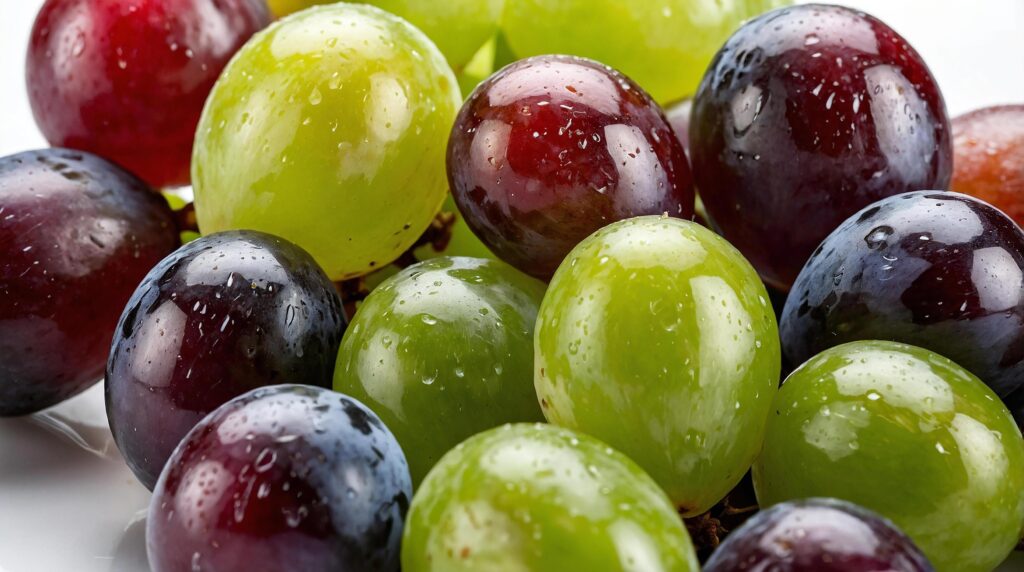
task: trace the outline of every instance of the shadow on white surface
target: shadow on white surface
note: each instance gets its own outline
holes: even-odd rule
[[[0,546],[0,570],[7,572],[146,572],[143,515],[151,495],[135,479],[114,446],[103,410],[102,384],[56,408],[29,418],[0,420]]]

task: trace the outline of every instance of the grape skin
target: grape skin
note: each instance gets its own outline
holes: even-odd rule
[[[377,411],[406,450],[414,485],[418,485],[433,465],[452,447],[478,432],[509,422],[543,421],[532,382],[534,325],[545,285],[495,260],[443,257],[413,265],[378,286],[361,305],[343,339],[335,369],[334,389],[359,399]]]
[[[699,568],[689,536],[663,491],[634,462],[592,437],[545,424],[517,424],[496,428],[474,436],[445,455],[418,490],[411,507],[402,548],[403,572],[474,572],[482,570],[529,570],[533,572],[562,572],[570,570],[699,572]]]
[[[694,516],[709,509],[738,483],[759,451],[765,422],[779,381],[781,359],[775,317],[765,288],[750,265],[723,239],[695,223],[667,217],[640,217],[609,225],[582,242],[563,263],[550,284],[539,312],[535,340],[535,384],[545,416],[551,422],[594,435],[630,456],[662,486],[684,516]]]
[[[242,228],[260,230],[286,238],[309,251],[333,280],[356,277],[389,264],[413,244],[430,223],[446,196],[444,154],[449,130],[462,99],[455,75],[428,38],[403,20],[370,6],[341,3],[307,10],[280,21],[253,38],[232,61],[211,93],[198,132],[193,159],[196,216],[203,233]]]
[[[257,389],[233,399],[202,420],[188,435],[164,468],[150,503],[147,528],[148,559],[154,572],[182,572],[200,570],[244,570],[248,572],[278,572],[289,570],[308,572],[398,572],[399,545],[412,491],[407,466],[400,446],[372,411],[354,399],[321,388],[302,385],[281,385]]]
[[[786,380],[778,394],[768,424],[763,450],[752,471],[758,502],[763,506],[806,497],[833,497],[858,504],[891,520],[916,543],[940,572],[977,572],[993,570],[1012,550],[1020,538],[1024,521],[1024,439],[1008,411],[984,383],[950,360],[926,350],[893,342],[859,341],[828,349],[801,366]]]
[[[334,359],[346,325],[339,296],[333,285],[306,252],[280,238],[253,231],[230,231],[201,237],[173,253],[149,272],[125,307],[111,346],[106,379],[107,414],[114,440],[131,469],[147,489],[152,487],[170,454],[186,433],[204,416],[232,398],[256,387],[294,381],[330,388]]]
[[[166,201],[138,178],[107,161],[89,153],[64,149],[45,149],[0,158],[0,417],[26,415],[56,404],[100,381],[117,320],[132,291],[150,268],[180,244],[174,216]]]

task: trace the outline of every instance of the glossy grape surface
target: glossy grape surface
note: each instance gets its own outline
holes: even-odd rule
[[[346,324],[337,290],[307,253],[278,237],[252,231],[233,231],[202,237],[184,246],[151,270],[129,301],[116,330],[108,364],[106,384],[107,413],[114,439],[131,469],[145,486],[152,488],[169,456],[182,438],[203,417],[232,398],[257,387],[290,382],[330,387],[335,357]]]
[[[673,507],[654,481],[627,457],[591,437],[545,424],[519,424],[493,429],[473,437],[448,453],[427,477],[413,501],[402,546],[403,572],[453,572],[527,570],[533,572],[670,570],[674,572],[697,572],[699,568],[690,539]]]
[[[890,522],[876,514],[850,503],[831,499],[818,498],[781,503],[759,513],[734,532],[720,545],[704,568],[704,572],[741,572],[745,571],[800,572],[932,572],[932,566],[912,541]]]
[[[827,238],[798,277],[782,315],[781,330],[784,350],[792,363],[799,364],[828,347],[855,340],[882,339],[922,346],[956,361],[984,381],[1009,403],[1017,418],[1024,420],[1024,233],[1011,219],[991,206],[970,196],[923,190],[884,199],[853,215]]]
[[[1019,224],[1024,223],[1024,105],[1007,105],[980,109],[953,119],[954,170],[950,190],[975,196],[992,204],[1010,216]]]
[[[769,421],[762,454],[754,466],[754,484],[762,507],[789,500],[818,496],[833,497],[853,502],[889,518],[907,534],[941,572],[990,571],[1002,562],[1020,539],[1024,522],[1024,441],[1009,412],[983,383],[955,363],[926,350],[892,342],[868,341],[850,343],[825,351],[799,368],[786,380],[778,394]]]
[[[202,107],[222,68],[247,39],[271,21],[263,0],[136,0],[131,2],[110,0],[47,0],[35,20],[26,65],[30,101],[37,123],[50,144],[88,150],[116,162],[156,186],[188,185],[191,150]]]
[[[199,227],[206,233],[235,228],[254,228],[287,238],[310,252],[334,280],[356,276],[387,265],[413,244],[432,219],[445,197],[444,150],[461,98],[455,77],[439,52],[424,35],[404,21],[370,6],[341,3],[300,12],[271,26],[242,49],[215,86],[202,119],[195,148],[193,171]]]
[[[63,149],[45,149],[0,158],[0,416],[26,415],[54,405],[100,380],[117,319],[131,293],[148,270],[180,244],[173,214],[166,201],[139,179],[95,155]]]
[[[307,572],[395,572],[399,569],[400,541],[412,490],[404,456],[393,436],[372,411],[354,399],[321,388],[299,385],[283,385],[254,390],[232,400],[201,421],[174,453],[160,479],[150,505],[147,529],[148,561],[155,572],[181,572],[235,570],[254,572],[302,571]]]
[[[437,46],[455,70],[460,70],[472,59],[474,55],[497,31],[504,0],[367,0],[363,3],[373,5],[405,19],[425,33]],[[332,0],[268,0],[273,13],[281,16],[315,5],[332,3]]]
[[[537,321],[535,383],[545,416],[551,422],[591,434],[629,455],[665,489],[684,517],[702,513],[716,503],[741,479],[759,450],[764,426],[779,381],[780,355],[776,322],[765,288],[750,265],[726,241],[696,223],[665,217],[640,217],[610,225],[585,240],[570,254],[549,285]]]
[[[441,257],[411,266],[377,287],[361,305],[341,345],[335,370],[334,389],[363,401],[380,415],[407,452],[413,483],[417,485],[440,458],[454,446],[478,432],[510,422],[543,420],[532,382],[534,325],[545,285],[495,260]]]
[[[612,222],[639,215],[668,213],[681,218],[692,218],[694,198],[686,156],[659,107],[631,80],[597,62],[568,56],[544,56],[512,63],[480,85],[463,107],[452,131],[448,152],[448,175],[453,197],[471,228],[499,257],[523,271],[543,279],[549,278],[571,249],[591,233]]]
[[[623,2],[618,0],[507,0],[501,27],[513,52],[520,57],[558,53],[571,54],[595,59],[618,69],[635,80],[661,103],[671,102],[693,94],[716,49],[741,22],[767,10],[791,3],[786,0],[741,0],[734,2],[694,2],[690,0],[646,1]]]
[[[690,136],[690,154],[697,186],[714,227],[744,254],[769,284],[786,292],[815,247],[844,219],[866,205],[890,195],[924,189],[947,189],[952,169],[952,148],[946,106],[935,80],[918,53],[886,24],[864,13],[837,6],[805,5],[768,13],[748,23],[729,39],[708,69],[694,102]]]

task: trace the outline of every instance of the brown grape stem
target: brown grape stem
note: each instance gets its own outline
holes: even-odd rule
[[[421,261],[414,252],[420,248],[428,245],[438,252],[442,252],[447,249],[452,237],[452,230],[456,220],[456,216],[453,212],[440,211],[434,218],[431,223],[411,247],[401,254],[392,264],[402,270]],[[384,270],[380,269],[365,276],[334,283],[344,304],[346,314],[350,319],[354,314],[357,306],[370,293],[366,278]]]
[[[708,511],[692,518],[684,518],[684,523],[693,541],[699,559],[703,564],[731,532],[737,529],[758,511],[759,507],[756,503],[751,479],[749,474],[721,501]]]
[[[193,202],[190,202],[179,210],[175,211],[175,222],[179,232],[193,232],[198,233],[199,231],[195,209]]]

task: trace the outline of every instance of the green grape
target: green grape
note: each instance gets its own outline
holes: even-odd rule
[[[375,6],[402,17],[419,28],[430,37],[455,69],[460,69],[470,61],[477,52],[496,32],[505,0],[358,0],[359,2]],[[281,16],[315,5],[332,3],[338,0],[269,0],[272,12]]]
[[[443,202],[447,187],[444,159],[447,139],[462,98],[454,74],[432,43],[409,23],[373,7],[343,3],[304,11],[280,21],[256,36],[239,51],[216,84],[208,100],[197,133],[192,162],[197,220],[203,233],[240,228],[262,230],[287,238],[308,250],[335,280],[361,275],[390,263],[417,240]]]
[[[406,523],[402,547],[403,572],[565,572],[569,571],[634,572],[648,571],[699,572],[699,568],[689,536],[663,490],[630,459],[594,438],[552,426],[519,424],[500,427],[475,436],[449,452],[430,473],[414,497]]]
[[[682,0],[647,1],[597,0],[507,0],[501,27],[513,52],[520,57],[559,53],[588,57],[609,65],[630,77],[661,103],[667,103],[692,95],[715,53],[742,21],[768,10],[791,3],[787,0],[740,0],[725,2]]]
[[[547,420],[594,435],[630,456],[665,489],[682,514],[687,517],[706,511],[739,482],[760,449],[763,430],[779,380],[781,360],[776,321],[765,288],[750,264],[726,241],[698,224],[674,218],[647,216],[614,223],[588,237],[573,250],[555,274],[541,306],[535,340],[535,385]]]
[[[531,380],[533,363],[533,331],[545,285],[496,260],[442,257],[413,265],[381,284],[366,298],[349,326],[342,341],[335,370],[334,388],[369,405],[393,432],[406,453],[414,483],[418,483],[447,450],[473,434],[509,422],[543,420]]]
[[[863,341],[838,346],[817,355],[793,373],[779,391],[767,430],[763,452],[755,464],[753,476],[758,499],[765,506],[793,499],[822,496],[848,500],[888,517],[913,539],[940,572],[990,571],[1015,547],[1024,526],[1024,441],[1010,414],[993,392],[974,376],[946,358],[922,349],[892,342]]]

